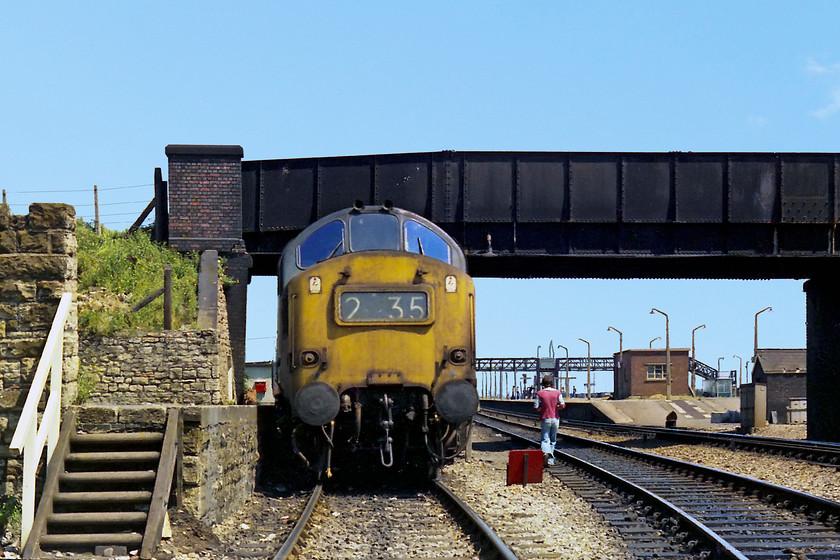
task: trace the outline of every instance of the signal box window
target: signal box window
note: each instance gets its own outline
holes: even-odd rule
[[[350,250],[353,252],[371,250],[400,250],[400,234],[399,221],[397,217],[389,214],[358,214],[351,217],[349,225],[350,239]]]
[[[334,221],[325,225],[311,234],[298,248],[298,264],[299,268],[304,269],[332,257],[345,253],[344,236],[344,229],[342,221]]]
[[[442,261],[451,264],[450,248],[446,242],[437,234],[425,226],[413,220],[407,220],[405,223],[405,249],[409,252],[422,254]]]
[[[647,380],[654,380],[665,379],[666,375],[666,364],[647,364]]]

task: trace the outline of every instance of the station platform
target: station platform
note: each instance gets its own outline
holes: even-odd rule
[[[570,419],[599,422],[664,427],[666,423],[666,418],[672,411],[678,415],[676,427],[694,429],[712,429],[717,425],[735,424],[740,423],[740,399],[736,397],[685,397],[679,396],[668,400],[661,398],[637,398],[624,400],[572,398],[566,400],[567,406],[564,416]],[[532,400],[495,399],[481,399],[482,406],[525,413],[534,411]]]

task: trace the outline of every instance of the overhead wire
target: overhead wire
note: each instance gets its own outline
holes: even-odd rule
[[[26,190],[24,191],[4,189],[9,194],[36,194],[57,193],[88,192],[92,191],[92,186],[84,189],[69,189],[47,190]],[[108,191],[139,188],[153,186],[154,186],[154,183],[126,186],[112,187],[97,187],[97,190],[102,191]]]

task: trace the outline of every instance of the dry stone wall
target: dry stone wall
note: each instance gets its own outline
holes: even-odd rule
[[[27,392],[35,371],[62,294],[76,291],[76,258],[75,209],[67,204],[31,204],[27,215],[11,215],[8,205],[0,204],[0,432],[2,439],[0,446],[0,468],[4,474],[4,495],[14,495],[19,488],[20,465],[18,460],[9,457],[9,445]],[[75,397],[78,366],[78,348],[77,317],[74,304],[65,328],[64,349],[64,383],[61,398],[66,405]]]
[[[165,331],[151,332],[136,336],[91,336],[83,333],[80,341],[81,373],[84,381],[93,382],[92,392],[84,398],[86,403],[107,403],[128,405],[149,403],[212,405],[231,404],[233,400],[232,362],[223,291],[218,288],[218,329]]]
[[[222,521],[240,507],[252,494],[255,486],[258,455],[257,406],[190,406],[180,407],[183,415],[183,482],[181,499],[183,507],[195,517],[208,525]],[[77,428],[90,433],[120,431],[163,431],[170,405],[116,405],[102,404],[76,406]]]
[[[255,486],[258,451],[257,407],[252,405],[217,407],[184,407],[184,434],[183,495],[184,505],[194,516],[208,525],[220,522],[233,513],[252,495]]]

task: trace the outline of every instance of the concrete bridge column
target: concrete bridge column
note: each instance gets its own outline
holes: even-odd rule
[[[824,278],[810,279],[805,284],[807,315],[807,372],[806,381],[807,403],[807,438],[814,440],[840,442],[840,407],[837,402],[838,388],[840,384],[840,290],[837,282]]]

